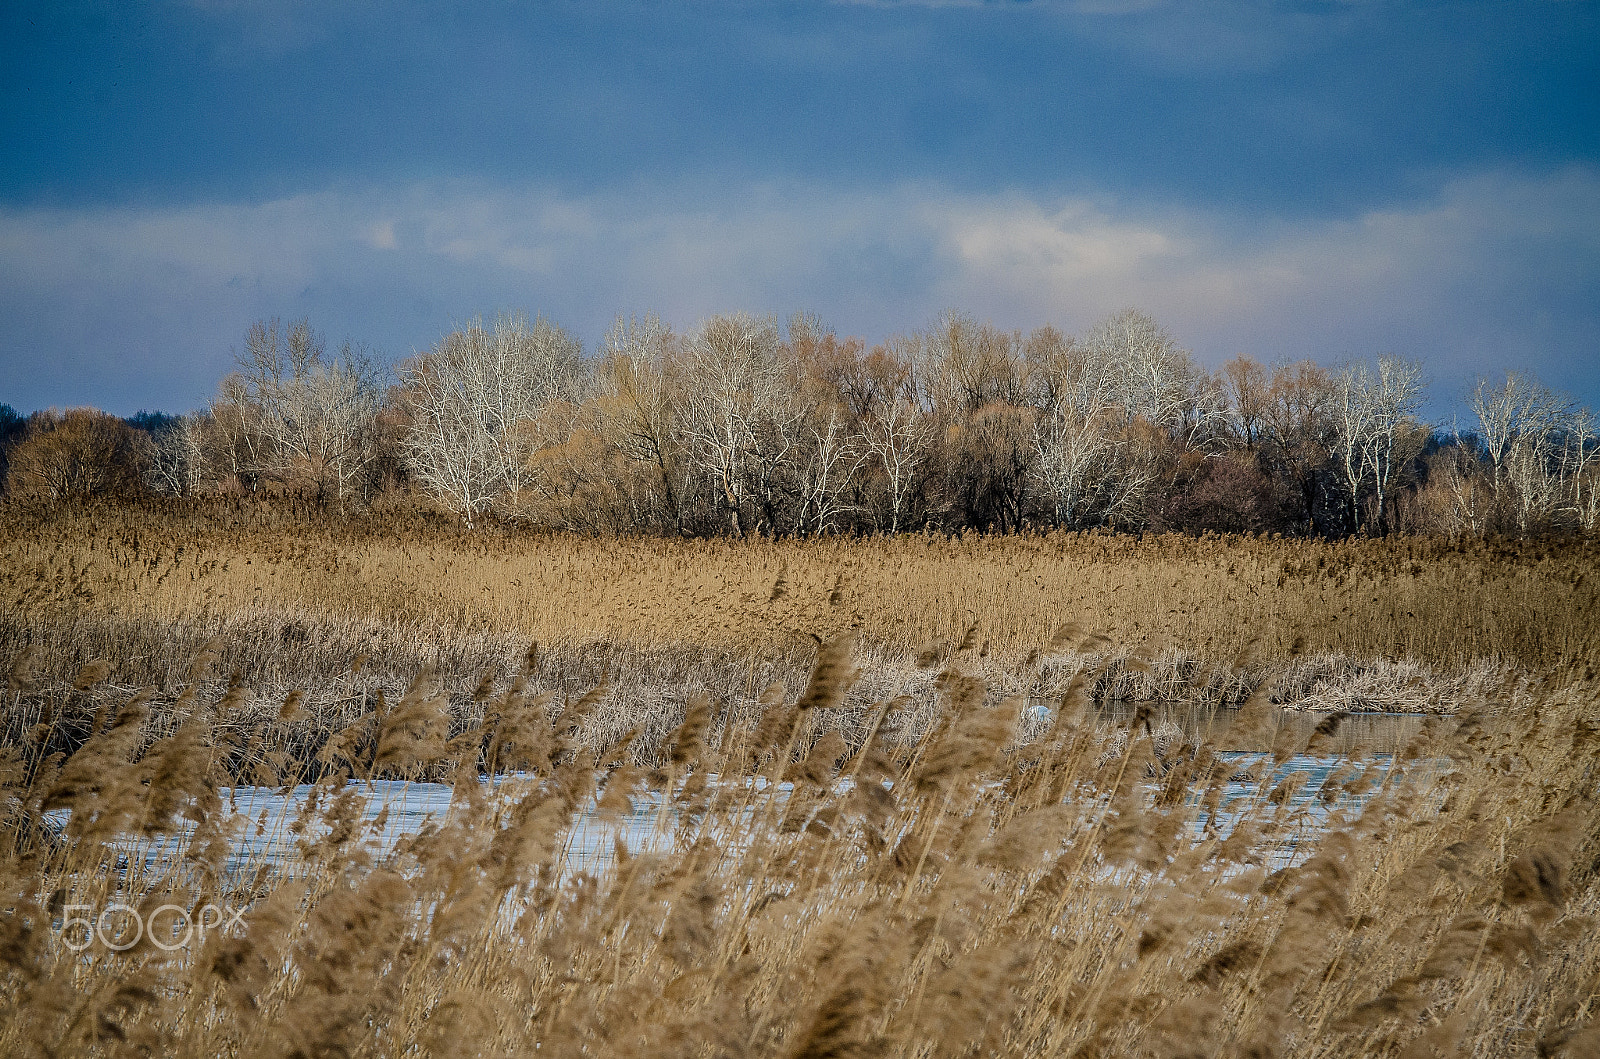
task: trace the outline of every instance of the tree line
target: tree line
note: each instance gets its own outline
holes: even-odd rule
[[[471,524],[496,518],[588,532],[801,537],[841,533],[1016,532],[1031,528],[1268,532],[1296,535],[1593,533],[1600,524],[1600,440],[1593,415],[1520,373],[1480,380],[1468,398],[1469,426],[1444,429],[1419,420],[1424,384],[1419,364],[1393,355],[1332,370],[1305,360],[1267,366],[1243,355],[1208,372],[1149,314],[1130,308],[1075,336],[1047,326],[1022,335],[949,311],[927,328],[874,345],[840,337],[813,316],[717,315],[680,334],[654,316],[618,318],[593,354],[548,318],[513,315],[469,323],[389,372],[353,342],[332,351],[306,320],[251,325],[237,364],[207,408],[178,416],[144,413],[125,421],[88,408],[22,417],[0,405],[0,478],[11,495],[39,500],[126,493],[296,495],[348,510],[383,499],[442,507]]]

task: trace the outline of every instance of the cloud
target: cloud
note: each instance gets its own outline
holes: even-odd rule
[[[402,358],[473,315],[512,307],[546,312],[594,342],[614,313],[655,310],[684,327],[713,311],[813,309],[842,331],[873,339],[924,325],[943,307],[961,307],[1003,326],[1026,329],[1049,321],[1073,332],[1128,304],[1149,309],[1210,364],[1242,351],[1264,358],[1314,356],[1328,361],[1392,350],[1424,358],[1444,399],[1454,399],[1475,372],[1517,365],[1599,404],[1600,172],[1575,167],[1542,173],[1489,172],[1453,179],[1414,201],[1356,215],[1312,220],[1275,220],[1126,202],[1107,196],[970,195],[924,184],[850,190],[814,184],[649,188],[576,196],[551,187],[439,182],[384,188],[340,188],[264,202],[121,209],[0,209],[0,380],[0,400],[24,407],[87,402],[126,412],[138,407],[190,408],[212,392],[247,324],[258,317],[308,315],[335,340],[348,335]]]
[[[1574,167],[1540,176],[1484,174],[1452,181],[1421,202],[1340,219],[1262,225],[1231,217],[1181,213],[1126,216],[1081,206],[1051,211],[1029,202],[952,211],[950,226],[960,257],[958,288],[984,292],[994,314],[1028,320],[1053,309],[1075,323],[1122,303],[1148,306],[1213,364],[1236,350],[1267,359],[1308,356],[1328,362],[1390,350],[1422,357],[1436,379],[1436,413],[1459,395],[1474,374],[1530,366],[1552,383],[1595,403],[1600,389],[1600,173]]]
[[[393,220],[385,220],[372,225],[369,230],[369,241],[374,248],[386,250],[392,250],[398,248],[398,241]]]
[[[317,0],[168,0],[163,6],[180,17],[188,12],[211,30],[215,61],[277,59],[321,45],[334,38],[341,27],[373,14],[375,9],[369,0],[342,0],[332,4]]]
[[[1272,68],[1290,58],[1328,47],[1339,37],[1381,15],[1381,6],[1354,0],[1312,6],[1280,4],[1270,0],[1214,0],[1205,4],[1178,3],[1173,0],[834,0],[843,5],[912,12],[957,9],[988,17],[1026,17],[1046,19],[1082,40],[1137,60],[1147,67],[1176,72],[1224,74],[1231,78],[1244,72]]]

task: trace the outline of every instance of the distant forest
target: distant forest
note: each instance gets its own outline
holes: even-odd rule
[[[306,320],[252,324],[233,372],[207,408],[178,416],[146,412],[125,420],[88,408],[23,415],[0,404],[0,480],[10,503],[42,503],[97,496],[244,496],[302,498],[348,513],[373,506],[443,508],[471,524],[507,520],[591,533],[805,537],[835,534],[1091,529],[1278,533],[1288,535],[1593,533],[1600,525],[1600,442],[1592,413],[1520,374],[1480,380],[1468,401],[1469,421],[1448,431],[1419,421],[1423,376],[1418,363],[1393,356],[1330,371],[1308,360],[1267,366],[1242,356],[1208,373],[1148,313],[1127,309],[1074,338],[1048,326],[1023,336],[951,311],[929,328],[872,346],[839,337],[810,316],[719,315],[680,335],[654,317],[618,319],[593,354],[551,320],[513,316],[469,324],[389,373],[351,342],[334,351]]]

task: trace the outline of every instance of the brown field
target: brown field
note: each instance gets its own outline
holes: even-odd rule
[[[55,1055],[1314,1056],[1597,1055],[1600,1030],[1589,1023],[1600,982],[1600,851],[1594,545],[1086,537],[721,542],[587,539],[220,506],[175,513],[129,506],[0,515],[0,664],[10,668],[0,752],[0,1053]],[[318,782],[295,869],[228,870],[228,787]],[[70,909],[223,903],[247,909],[239,927],[166,952],[145,938],[124,952],[64,944]],[[438,779],[457,788],[450,819],[381,859],[364,848],[353,779]],[[592,876],[566,861],[573,826],[659,797],[662,852],[625,851]],[[1427,711],[1388,769],[1342,732],[1343,712],[1295,716],[1275,706]],[[1232,708],[1226,729],[1201,733],[1167,721],[1173,703]],[[1304,753],[1337,758],[1310,803],[1296,794],[1313,777],[1267,767]],[[142,867],[127,846],[183,830],[194,828],[183,855]],[[1213,819],[1226,789],[1244,789],[1231,830]],[[475,778],[506,770],[524,775],[490,797]]]
[[[815,638],[849,629],[887,649],[903,651],[962,637],[970,627],[1001,656],[1020,659],[1067,621],[1098,631],[1120,646],[1170,645],[1199,660],[1284,659],[1293,649],[1454,665],[1485,658],[1533,668],[1579,657],[1600,605],[1600,588],[1590,576],[1600,560],[1600,541],[1452,542],[1414,538],[1321,542],[1289,539],[1073,534],[955,539],[931,537],[757,541],[584,538],[496,528],[468,531],[449,521],[371,516],[339,520],[267,506],[212,504],[184,509],[168,504],[37,510],[11,507],[0,521],[0,606],[32,616],[94,615],[160,623],[218,621],[246,614],[363,623],[407,630],[428,641],[476,633],[541,644],[713,649],[758,655],[810,650]]]

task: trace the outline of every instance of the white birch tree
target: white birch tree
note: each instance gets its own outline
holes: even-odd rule
[[[1116,374],[1108,360],[1112,353],[1109,342],[1080,345],[1050,328],[1030,336],[1028,351],[1039,415],[1034,424],[1035,463],[1032,472],[1044,495],[1051,501],[1055,526],[1076,528],[1087,520],[1091,500],[1114,476],[1117,451],[1115,432],[1120,424]]]
[[[1375,507],[1374,520],[1380,532],[1386,531],[1387,501],[1400,465],[1398,444],[1406,434],[1406,428],[1415,424],[1415,416],[1420,405],[1422,382],[1420,367],[1413,361],[1388,355],[1378,358],[1376,373],[1363,364],[1351,365],[1336,377],[1332,414],[1336,429],[1338,466],[1347,495],[1352,527],[1360,525],[1360,504],[1365,487],[1370,483]]]
[[[470,523],[495,504],[508,503],[515,508],[522,492],[536,482],[535,454],[551,439],[543,417],[557,405],[574,405],[582,399],[586,379],[580,344],[564,330],[540,316],[531,325],[523,315],[501,316],[487,329],[480,320],[446,336],[433,350],[402,368],[402,381],[411,424],[403,442],[407,464],[417,480]]]
[[[148,484],[157,492],[180,496],[191,496],[200,490],[207,477],[207,425],[203,413],[191,413],[176,417],[152,438],[151,461],[146,475]]]
[[[785,370],[778,357],[780,337],[775,319],[738,313],[712,317],[695,330],[687,342],[683,370],[681,435],[696,467],[710,482],[735,537],[747,534],[746,506],[756,503],[764,486],[793,443],[788,429],[792,415]]]
[[[306,483],[314,487],[318,500],[335,499],[341,504],[362,485],[375,453],[374,427],[382,396],[379,371],[364,351],[346,341],[336,356],[328,359],[324,340],[304,319],[283,326],[276,319],[254,323],[247,332],[245,352],[239,356],[238,384],[228,398],[233,405],[249,407],[260,442],[252,442],[258,472],[289,484]]]

